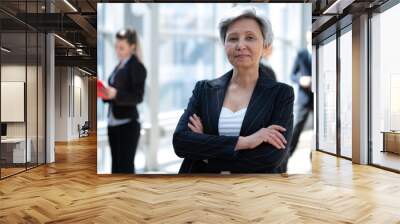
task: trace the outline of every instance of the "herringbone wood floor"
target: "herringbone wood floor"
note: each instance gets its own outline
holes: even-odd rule
[[[7,179],[0,181],[0,223],[173,223],[374,223],[400,223],[400,175],[367,166],[352,165],[350,161],[336,158],[332,156],[317,152],[313,154],[313,174],[284,177],[276,175],[194,176],[131,176],[127,175],[101,176],[96,175],[96,137],[90,137],[67,144],[56,144],[56,163],[40,167]]]

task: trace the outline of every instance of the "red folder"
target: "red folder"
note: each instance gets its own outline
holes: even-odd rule
[[[97,96],[100,98],[104,99],[106,96],[106,88],[107,88],[103,81],[99,80],[97,80]]]

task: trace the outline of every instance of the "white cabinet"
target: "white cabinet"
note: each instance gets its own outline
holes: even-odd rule
[[[32,146],[32,142],[30,138],[29,137],[25,143],[25,138],[8,138],[6,139],[2,139],[1,142],[2,146],[11,147],[12,147],[12,162],[15,163],[21,163],[30,162],[33,160],[31,159],[32,155],[31,150]],[[26,152],[25,149],[25,144],[27,143]]]

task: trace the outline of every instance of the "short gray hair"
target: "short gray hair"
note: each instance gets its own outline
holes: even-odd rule
[[[264,39],[264,46],[267,47],[271,45],[273,41],[274,37],[271,24],[269,20],[264,16],[262,16],[260,12],[253,7],[233,7],[226,15],[222,17],[218,25],[220,37],[222,42],[225,43],[226,34],[229,27],[231,25],[238,20],[243,18],[247,18],[255,20],[259,26]]]

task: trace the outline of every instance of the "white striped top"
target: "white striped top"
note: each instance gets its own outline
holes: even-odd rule
[[[218,127],[219,133],[219,135],[228,136],[238,136],[240,135],[240,131],[242,124],[247,108],[244,108],[238,111],[234,112],[233,112],[229,109],[223,106],[220,115]]]

